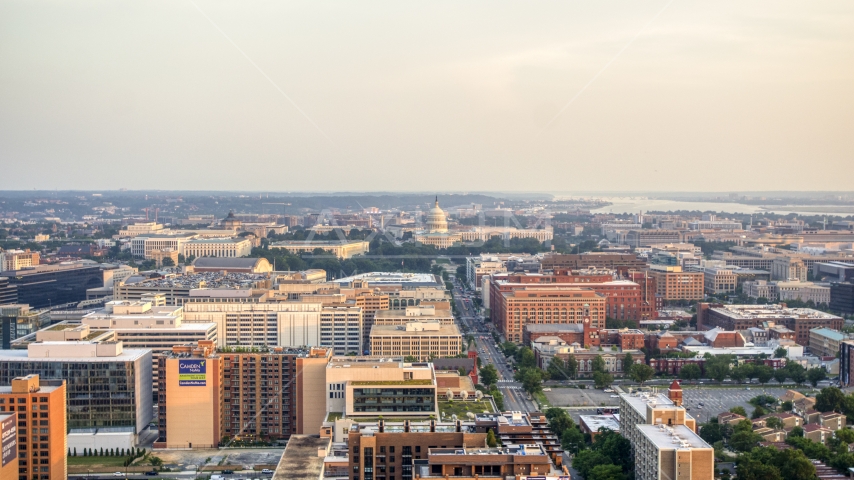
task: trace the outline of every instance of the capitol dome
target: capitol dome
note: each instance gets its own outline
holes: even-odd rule
[[[428,233],[448,233],[448,225],[445,212],[439,207],[437,196],[434,207],[429,210],[426,215],[426,229]]]

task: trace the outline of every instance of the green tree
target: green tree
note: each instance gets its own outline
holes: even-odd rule
[[[833,411],[838,412],[843,412],[844,410],[846,398],[844,393],[839,388],[833,387],[826,388],[823,388],[816,396],[815,409],[820,412],[829,412]]]
[[[565,361],[566,374],[568,378],[574,378],[577,376],[578,366],[578,362],[574,355],[569,354]]]
[[[742,416],[746,418],[747,417],[747,413],[745,409],[740,406],[736,406],[729,409],[729,413],[734,413]]]
[[[596,371],[593,375],[594,384],[595,388],[604,388],[608,386],[613,383],[613,376],[607,373]]]
[[[791,401],[785,401],[781,403],[781,410],[784,412],[788,412],[792,411],[793,407],[793,402]]]
[[[498,371],[494,365],[490,364],[480,369],[479,374],[479,378],[481,383],[488,386],[496,384],[498,377]]]
[[[602,355],[598,355],[591,361],[591,368],[592,372],[605,372],[606,366]]]
[[[802,385],[807,378],[806,369],[802,366],[798,364],[794,363],[788,363],[785,368],[787,371],[789,379],[790,378],[798,385]]]
[[[788,372],[785,368],[781,368],[774,371],[774,378],[777,382],[781,384],[785,382],[785,381],[788,377]]]
[[[561,447],[567,451],[576,452],[584,448],[584,435],[576,426],[566,429],[561,437]]]
[[[554,356],[551,360],[547,368],[548,373],[550,378],[554,380],[564,380],[568,379],[566,371],[565,363],[560,357]]]
[[[758,380],[761,384],[765,384],[772,378],[774,374],[774,370],[770,366],[764,365],[760,365],[755,368],[755,375]]]
[[[745,431],[736,431],[731,437],[729,441],[729,446],[734,450],[740,452],[745,452],[750,451],[753,447],[757,446],[759,442],[763,441],[763,439],[760,435],[756,434],[751,431]]]
[[[754,410],[751,416],[751,419],[756,419],[762,416],[766,415],[767,412],[760,406],[757,406]]]
[[[646,381],[653,377],[655,372],[653,368],[648,365],[644,364],[633,364],[630,369],[629,374],[633,380],[638,382],[642,385]]]
[[[522,347],[517,351],[516,356],[517,364],[520,369],[531,368],[535,368],[537,365],[535,356],[532,350],[528,347]]]
[[[584,477],[588,480],[626,480],[627,475],[623,473],[621,468],[616,465],[596,465],[591,471],[588,477]]]
[[[162,266],[166,267],[170,267],[175,266],[175,263],[173,259],[169,257],[165,257],[167,258],[163,258],[162,262]]]
[[[732,369],[730,375],[733,380],[740,383],[744,381],[752,371],[752,368],[748,367],[747,364],[742,364]]]
[[[784,425],[783,421],[779,418],[775,417],[769,417],[766,421],[765,423],[767,428],[778,429],[783,429]]]
[[[489,391],[489,395],[491,395],[499,411],[504,411],[504,399],[503,395],[494,383]]]
[[[486,437],[487,446],[491,448],[493,448],[497,447],[497,441],[494,433],[492,429],[490,428],[487,433],[487,439]]]
[[[804,431],[802,427],[796,426],[790,431],[789,436],[792,437],[804,437]]]
[[[806,371],[807,378],[812,386],[815,388],[819,382],[827,378],[827,373],[825,369],[820,367],[815,367],[810,369]]]
[[[696,364],[692,363],[688,363],[683,366],[680,370],[679,375],[680,378],[688,380],[692,380],[699,379],[702,375],[700,367]]]
[[[543,372],[537,368],[522,368],[515,373],[514,379],[522,384],[522,387],[527,393],[532,394],[538,393],[542,391]]]
[[[515,343],[507,341],[501,344],[501,349],[506,357],[515,356],[517,351],[517,347]]]
[[[550,429],[558,438],[562,437],[564,432],[569,428],[573,428],[575,425],[572,419],[564,409],[555,407],[548,408],[545,413]]]
[[[605,455],[610,459],[610,463],[620,466],[623,472],[630,472],[633,468],[633,460],[631,452],[631,445],[629,440],[617,433],[608,429],[600,428],[598,433],[595,437],[593,444],[593,449],[599,451]]]
[[[606,465],[611,464],[610,459],[600,451],[590,449],[578,451],[573,459],[572,466],[578,471],[580,475],[586,479],[597,465]]]
[[[634,364],[634,360],[631,354],[632,353],[627,352],[624,357],[622,363],[623,371],[626,375],[630,372],[631,368]]]
[[[705,365],[706,375],[710,378],[719,382],[724,380],[730,373],[730,366],[732,362],[732,355],[719,355],[717,356],[712,356],[706,359]]]
[[[774,358],[786,358],[788,353],[788,351],[783,347],[779,347],[775,350],[774,354]]]

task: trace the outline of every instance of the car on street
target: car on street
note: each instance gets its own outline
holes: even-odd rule
[[[120,472],[114,472],[113,475],[115,477],[124,477],[125,475],[124,473]]]
[[[232,474],[234,473],[233,470],[227,469],[222,471],[222,474]]]
[[[542,391],[545,392],[553,390],[550,388],[543,388]]]
[[[610,395],[611,398],[619,398],[619,395]]]

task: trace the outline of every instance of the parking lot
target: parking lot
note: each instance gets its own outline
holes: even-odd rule
[[[619,405],[619,398],[610,397],[617,393],[608,393],[601,390],[595,389],[557,388],[552,387],[552,390],[544,393],[549,401],[553,406],[570,407],[588,406],[593,407],[613,405]]]
[[[740,406],[744,408],[749,415],[755,408],[746,401],[760,394],[767,394],[778,398],[788,389],[776,387],[745,386],[743,387],[719,388],[700,388],[688,387],[683,389],[683,396],[684,406],[690,409],[690,414],[702,422],[707,422],[711,416],[715,416],[719,413],[728,411],[731,407]],[[701,409],[699,405],[700,401],[704,404]]]
[[[284,451],[284,447],[277,448],[242,449],[226,450],[213,449],[207,450],[157,450],[152,453],[163,460],[164,464],[171,466],[177,466],[179,470],[192,470],[194,466],[200,467],[206,464],[210,466],[216,466],[224,459],[222,466],[227,466],[235,470],[250,469],[257,465],[277,465]]]
[[[741,406],[750,414],[755,408],[747,402],[756,395],[765,394],[779,398],[787,389],[778,387],[764,387],[753,385],[748,385],[736,387],[699,387],[689,386],[683,388],[683,394],[684,406],[689,409],[690,414],[702,422],[707,422],[709,418],[736,406]],[[609,393],[596,389],[552,388],[552,391],[544,392],[552,406],[569,407],[576,407],[569,410],[570,415],[577,421],[579,415],[595,415],[597,407],[604,406],[619,406],[619,399],[611,397],[614,393]],[[666,394],[666,388],[661,388],[660,391]],[[576,408],[586,406],[592,407],[588,409]]]

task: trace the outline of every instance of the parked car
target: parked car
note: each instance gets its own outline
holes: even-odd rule
[[[147,476],[154,476],[158,475],[158,472],[153,470],[151,471],[146,471],[145,474]]]
[[[550,388],[543,388],[542,391],[545,392],[553,390]]]
[[[273,470],[269,469],[262,469],[261,473],[264,474],[272,474],[274,473]]]
[[[232,474],[234,473],[233,470],[227,469],[222,471],[222,474]]]

